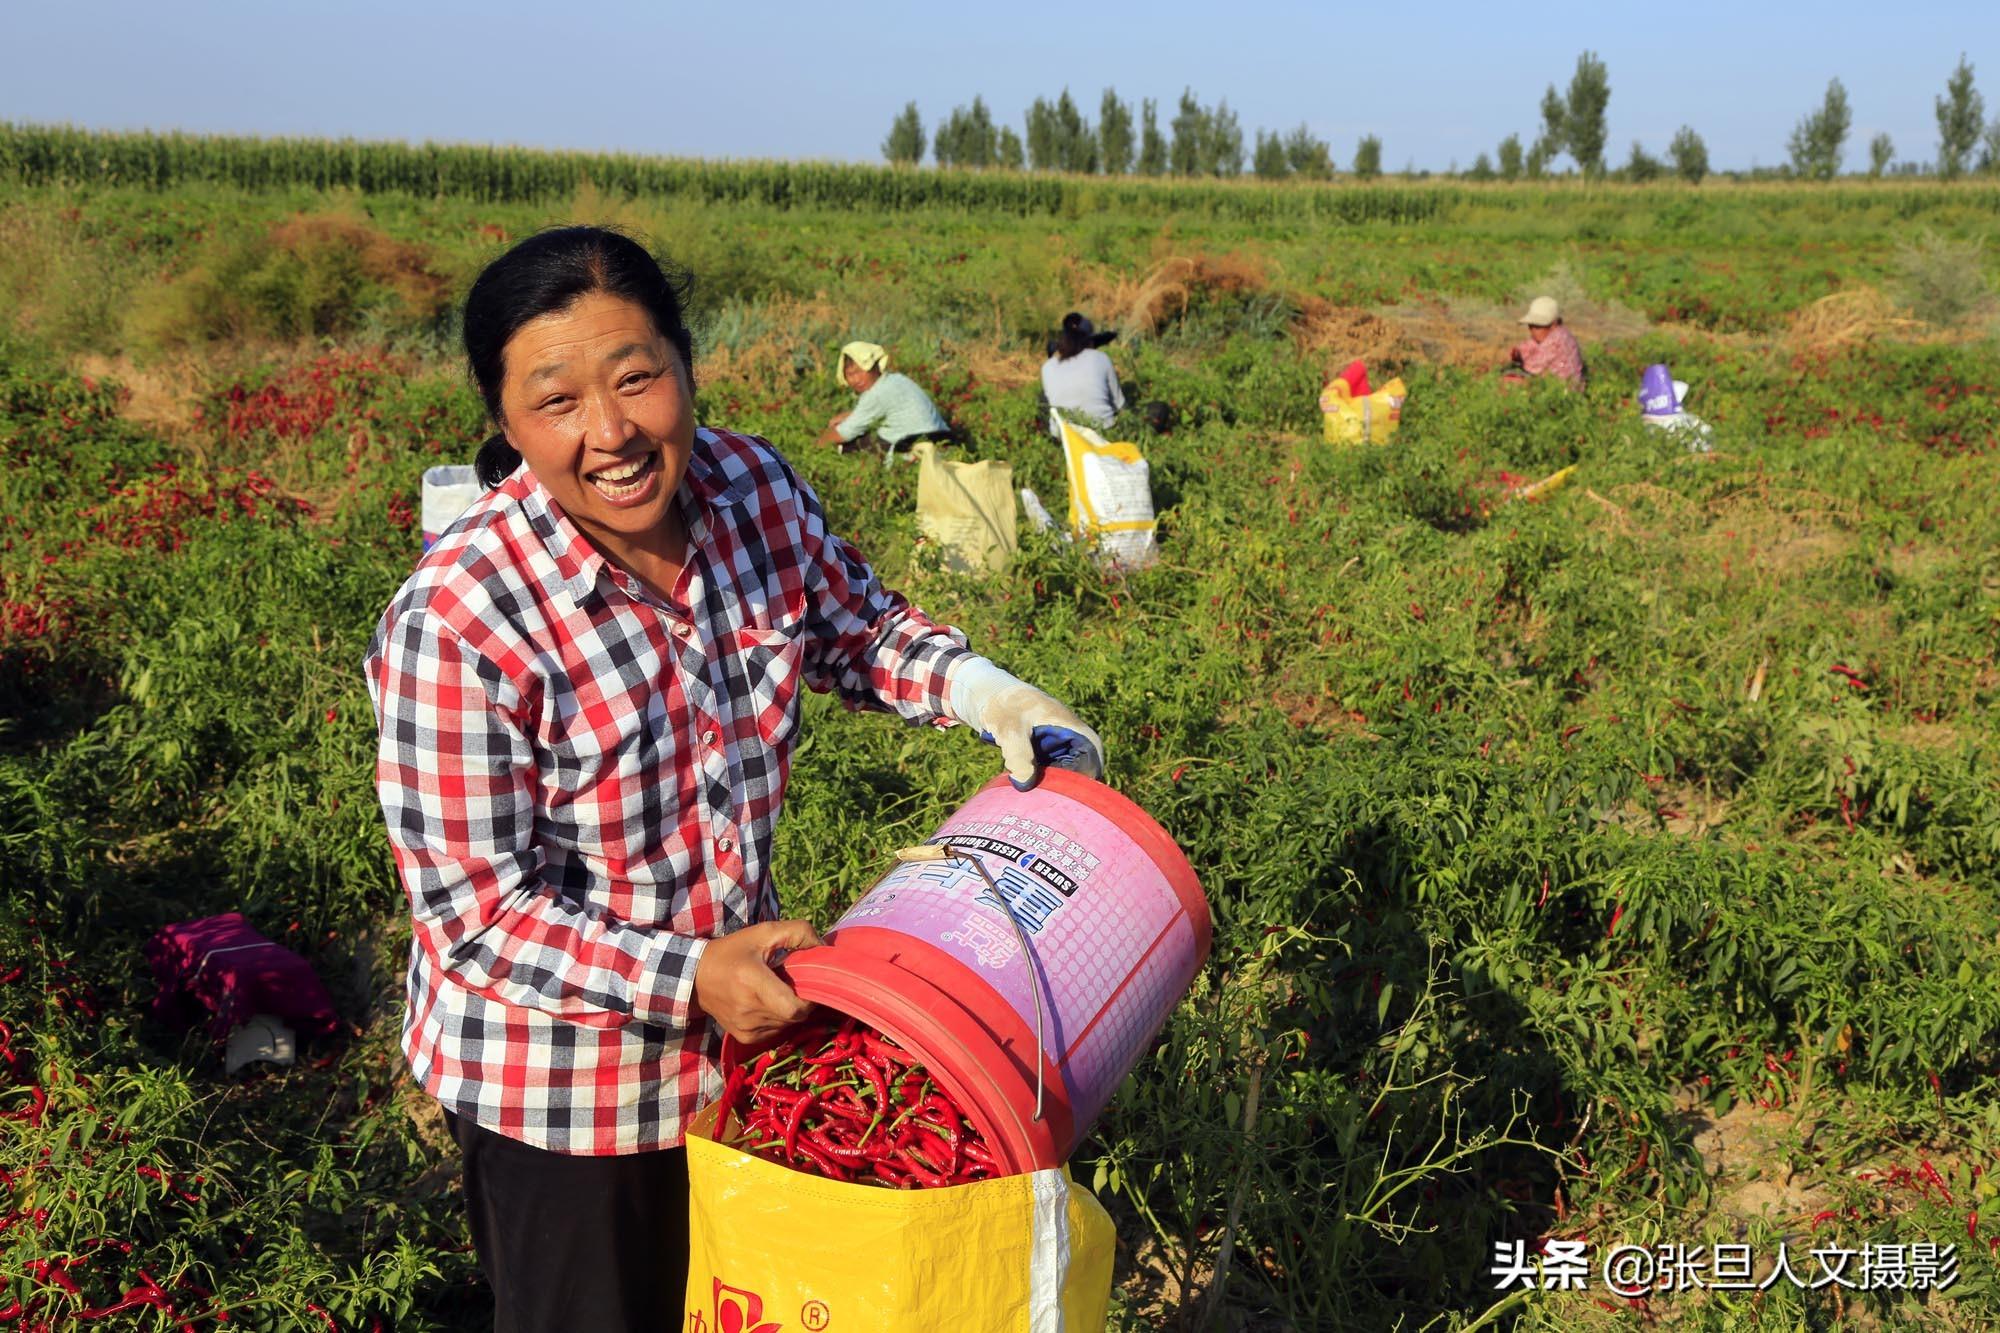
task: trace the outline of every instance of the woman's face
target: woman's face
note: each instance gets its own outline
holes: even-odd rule
[[[1530,326],[1529,330],[1531,339],[1538,344],[1545,341],[1550,335],[1552,326]]]
[[[605,293],[590,293],[563,310],[525,323],[508,341],[503,351],[502,425],[505,436],[572,520],[612,554],[631,548],[648,551],[671,534],[666,521],[689,460],[695,429],[692,395],[682,359],[641,306]]]

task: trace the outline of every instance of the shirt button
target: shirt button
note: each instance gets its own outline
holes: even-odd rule
[[[718,841],[717,847],[720,851],[726,853],[731,852],[734,848],[734,841],[726,837]]]
[[[685,639],[691,631],[689,625],[682,623],[676,623],[673,628],[673,632],[679,637]]]
[[[701,732],[701,739],[702,743],[711,745],[715,743],[717,736],[716,730],[708,729]]]

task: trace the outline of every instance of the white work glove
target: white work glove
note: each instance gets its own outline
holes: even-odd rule
[[[1076,771],[1094,779],[1103,777],[1103,745],[1099,736],[1060,701],[995,666],[983,657],[973,656],[956,661],[947,674],[946,699],[948,713],[999,747],[1011,782],[1019,790],[1030,790],[1039,779],[1041,768],[1052,766]]]

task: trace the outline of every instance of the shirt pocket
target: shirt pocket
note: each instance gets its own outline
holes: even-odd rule
[[[787,745],[798,727],[803,646],[796,627],[791,630],[746,627],[727,633],[720,644],[725,697],[729,700],[739,739],[758,741],[773,748]]]

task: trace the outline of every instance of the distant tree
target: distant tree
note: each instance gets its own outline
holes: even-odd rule
[[[1967,159],[1979,141],[1984,115],[1984,100],[1974,85],[1973,67],[1962,54],[1959,63],[1948,81],[1945,96],[1935,99],[1935,110],[1939,128],[1938,175],[1944,179],[1952,179],[1961,174],[1967,166]]]
[[[1134,153],[1133,117],[1129,105],[1119,100],[1114,89],[1107,88],[1102,95],[1098,128],[1098,143],[1103,169],[1107,174],[1122,175],[1130,172]]]
[[[1287,164],[1292,172],[1304,178],[1319,180],[1330,179],[1334,173],[1329,145],[1326,141],[1313,135],[1307,125],[1302,123],[1285,136],[1284,149]]]
[[[1509,134],[1498,146],[1498,173],[1501,179],[1508,181],[1515,181],[1521,176],[1523,169],[1523,147],[1518,134]]]
[[[1031,104],[1026,114],[1026,129],[1025,140],[1028,162],[1033,170],[1054,170],[1060,166],[1059,134],[1054,106],[1045,99],[1038,96]]]
[[[1868,174],[1872,178],[1882,177],[1893,159],[1895,151],[1892,138],[1884,131],[1874,136],[1869,145],[1870,165]]]
[[[2000,173],[2000,115],[1996,115],[1995,119],[1988,124],[1983,136],[1979,170],[1985,174]]]
[[[1489,181],[1494,179],[1497,174],[1489,155],[1482,151],[1477,155],[1473,164],[1466,174],[1469,179],[1477,181]]]
[[[1196,99],[1190,87],[1181,94],[1177,112],[1170,125],[1172,137],[1169,152],[1169,163],[1174,175],[1193,176],[1201,170],[1210,133],[1209,114]]]
[[[1683,126],[1676,134],[1670,144],[1668,151],[1675,173],[1689,183],[1699,184],[1709,171],[1708,153],[1704,141],[1691,127]]]
[[[998,166],[1017,171],[1022,170],[1025,164],[1023,143],[1018,133],[1010,126],[1003,126],[998,131],[995,160]]]
[[[982,98],[976,96],[970,108],[957,107],[935,133],[933,150],[939,166],[984,168],[996,164],[998,143],[997,128]]]
[[[1644,183],[1656,180],[1665,172],[1664,164],[1658,159],[1647,153],[1640,142],[1635,140],[1632,145],[1631,153],[1623,170],[1623,175],[1627,180],[1637,183]]]
[[[1258,178],[1268,180],[1281,180],[1290,175],[1290,166],[1285,153],[1283,141],[1277,133],[1260,129],[1256,132],[1253,171]]]
[[[894,164],[915,164],[922,160],[926,144],[925,131],[915,102],[911,100],[894,120],[890,131],[882,146],[883,156]]]
[[[1243,133],[1236,114],[1223,98],[1209,115],[1208,131],[1202,165],[1206,174],[1228,177],[1240,175],[1243,169],[1245,158]]]
[[[1606,114],[1610,93],[1607,67],[1593,52],[1585,51],[1579,57],[1564,104],[1562,123],[1564,145],[1587,177],[1601,175],[1605,169],[1603,155],[1607,136]]]
[[[1829,180],[1838,174],[1845,141],[1851,125],[1851,115],[1844,87],[1838,77],[1829,82],[1821,107],[1799,120],[1788,142],[1792,170],[1806,179]]]
[[[1551,154],[1545,142],[1539,139],[1528,149],[1524,160],[1523,167],[1526,177],[1531,180],[1541,180],[1547,173],[1547,169]]]
[[[1145,176],[1158,176],[1166,171],[1168,164],[1168,153],[1166,141],[1159,130],[1156,103],[1151,99],[1143,99],[1140,147],[1136,166],[1139,174]]]
[[[1530,151],[1531,160],[1538,155],[1543,167],[1566,149],[1567,143],[1567,107],[1563,97],[1551,83],[1546,89],[1540,107],[1541,127],[1536,140]],[[1530,175],[1541,174],[1531,170]]]
[[[1098,148],[1094,132],[1065,87],[1053,111],[1056,124],[1058,165],[1065,171],[1080,173],[1094,173],[1098,163]]]
[[[966,146],[972,165],[983,168],[994,165],[997,159],[998,134],[996,125],[982,97],[976,95],[967,116],[964,131]]]
[[[1379,176],[1381,171],[1382,145],[1379,136],[1371,134],[1360,138],[1353,162],[1353,173],[1357,178],[1370,179]]]

